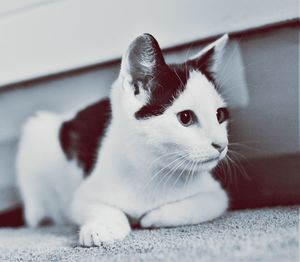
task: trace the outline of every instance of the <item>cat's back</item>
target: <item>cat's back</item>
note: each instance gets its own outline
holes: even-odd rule
[[[48,112],[38,112],[37,114],[29,118],[22,127],[17,156],[17,173],[23,173],[26,168],[31,171],[45,168],[51,166],[52,162],[57,162],[57,160],[63,156],[57,149],[59,148],[58,133],[60,127],[63,122],[63,118],[59,115],[54,113]]]

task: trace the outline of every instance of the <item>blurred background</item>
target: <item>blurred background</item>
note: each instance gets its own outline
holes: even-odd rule
[[[108,95],[111,84],[118,75],[121,56],[131,41],[138,35],[145,32],[151,33],[158,40],[164,52],[167,62],[181,62],[224,33],[229,33],[230,39],[218,78],[223,87],[222,91],[230,107],[233,122],[230,127],[231,157],[234,162],[231,166],[216,170],[216,175],[231,194],[232,208],[249,208],[276,205],[300,204],[300,176],[299,47],[299,0],[229,0],[225,1],[211,0],[162,1],[156,0],[143,2],[136,0],[118,1],[84,0],[0,0],[0,186],[0,214],[5,214],[14,210],[20,203],[16,184],[14,163],[21,126],[27,118],[39,110],[48,110],[62,113],[77,110],[103,97]]]

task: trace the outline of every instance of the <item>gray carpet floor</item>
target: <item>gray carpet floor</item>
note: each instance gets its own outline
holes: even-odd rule
[[[5,228],[0,229],[0,261],[223,261],[281,261],[299,261],[299,207],[271,208],[230,212],[220,218],[210,222],[197,225],[174,228],[169,228],[154,230],[134,230],[131,235],[121,242],[100,247],[86,248],[79,247],[77,243],[77,232],[75,228],[66,227],[62,228],[52,226],[35,229],[21,228],[17,229]]]

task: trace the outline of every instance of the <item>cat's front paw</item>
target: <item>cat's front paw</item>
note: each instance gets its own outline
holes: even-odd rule
[[[94,246],[101,246],[101,243],[111,243],[115,241],[123,240],[130,232],[131,231],[128,221],[127,223],[109,222],[104,223],[102,222],[91,222],[82,226],[80,230],[80,244],[83,246],[89,247]]]
[[[175,206],[170,204],[171,205],[166,205],[159,208],[153,210],[145,214],[141,220],[140,223],[143,228],[151,228],[168,227],[181,226],[179,225],[192,224],[187,220],[185,215],[183,209],[180,213],[180,211],[175,204]]]
[[[142,218],[140,223],[143,228],[156,228],[166,226],[166,220],[165,222],[163,211],[162,213],[160,209],[158,209],[148,213]]]

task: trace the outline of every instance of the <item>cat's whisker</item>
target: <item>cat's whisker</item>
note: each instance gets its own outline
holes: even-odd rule
[[[228,149],[228,153],[232,155],[232,156],[236,156],[243,159],[243,160],[247,160],[247,158],[242,154],[238,152]]]
[[[189,165],[192,161],[193,160],[188,160],[187,164],[185,166],[175,180],[175,181],[171,187],[171,190],[175,189],[173,188],[176,187],[177,183],[180,179],[186,170]]]
[[[235,163],[238,169],[242,176],[248,180],[251,180],[251,177],[247,174],[246,170],[242,164],[240,162],[238,158],[239,157],[237,157],[233,155],[232,154],[232,158],[236,158],[236,159]],[[245,159],[246,161],[248,160],[246,159]]]
[[[231,166],[231,163],[229,161],[227,155],[226,158],[224,160],[225,166],[226,168],[225,177],[228,178],[228,183],[233,183],[233,174]],[[227,178],[226,181],[227,183]]]
[[[225,181],[226,184],[230,183],[232,178],[231,171],[231,167],[229,162],[227,158],[224,158],[222,162],[223,166],[223,173]]]
[[[161,190],[162,192],[162,188],[160,187],[164,180],[168,177],[168,173],[174,169],[174,167],[173,167],[166,173],[162,174],[162,177],[161,175],[159,181],[155,184],[153,189],[150,192],[150,197],[154,196],[156,194],[157,190]],[[179,165],[181,162],[180,160]]]
[[[227,174],[229,178],[229,183],[235,186],[236,188],[236,169],[234,165],[233,166],[232,162],[228,156],[227,154],[226,159],[227,167],[229,168],[229,172]]]
[[[183,158],[181,162],[180,161],[179,165],[172,171],[173,172],[168,175],[168,178],[165,182],[163,186],[163,187],[167,185],[168,183],[168,182],[175,172],[186,162],[186,158]]]
[[[165,179],[163,178],[167,178],[169,174],[172,175],[174,171],[176,171],[178,167],[180,167],[183,161],[184,163],[185,159],[186,158],[182,157],[180,159],[181,161],[180,162],[175,164],[167,173],[163,174],[162,178],[159,182],[158,184],[163,183],[161,182]]]
[[[153,175],[155,176],[159,174],[164,170],[173,164],[178,161],[178,159],[183,157],[186,155],[179,154],[175,154],[175,156],[179,156],[177,157],[172,161],[170,162],[166,165],[164,165],[158,172]]]
[[[165,192],[164,194],[167,199],[168,196],[166,192],[167,190],[168,181],[173,177],[175,172],[186,162],[186,159],[183,159],[181,162],[171,173],[166,176],[167,178],[162,186],[163,191]]]
[[[178,162],[182,159],[186,157],[187,153],[186,155],[182,155],[177,158],[169,163],[169,164],[166,165],[153,175],[145,185],[143,189],[144,190],[149,186],[150,186],[151,183],[154,182],[154,181],[161,173],[163,171],[170,166],[177,163]]]
[[[246,171],[242,165],[238,162],[233,159],[233,155],[231,155],[231,158],[228,154],[227,156],[229,160],[235,167],[239,173],[247,179],[250,180],[250,178],[246,172]]]
[[[215,171],[217,174],[219,178],[223,180],[226,185],[227,181],[227,176],[225,175],[226,173],[226,169],[225,171],[226,165],[226,158],[225,158],[220,161],[219,162],[217,166]]]
[[[184,153],[188,152],[184,150],[180,150],[178,151],[169,153],[161,155],[150,162],[148,166],[149,166],[150,169],[154,164],[160,160],[162,160],[164,158],[175,156],[179,156],[183,153]]]
[[[195,164],[197,164],[197,162],[193,161],[192,161],[190,169],[187,176],[186,177],[183,188],[185,188],[188,183],[189,177],[192,170]]]
[[[257,145],[261,143],[258,141],[248,140],[246,141],[241,141],[231,142],[230,141],[229,146],[233,145],[244,146],[249,146],[249,144],[253,144],[251,145],[255,144]]]
[[[230,174],[229,172],[230,170],[227,158],[226,158],[221,161],[223,173],[220,173],[224,175],[223,176],[225,184],[229,183],[227,182],[230,181]]]
[[[241,153],[232,149],[229,149],[228,147],[228,154],[229,154],[234,157],[236,157],[236,159],[239,163],[241,158],[242,159],[244,160],[242,161],[247,161],[247,157]]]
[[[194,166],[193,171],[192,171],[190,179],[189,178],[190,181],[188,181],[188,185],[190,182],[191,180],[192,181],[194,177],[195,172],[199,169],[198,163],[196,162]]]
[[[195,160],[194,167],[193,165],[192,170],[190,176],[188,178],[187,186],[189,184],[192,179],[194,173],[196,168],[197,168],[198,164],[197,160],[196,162]]]

